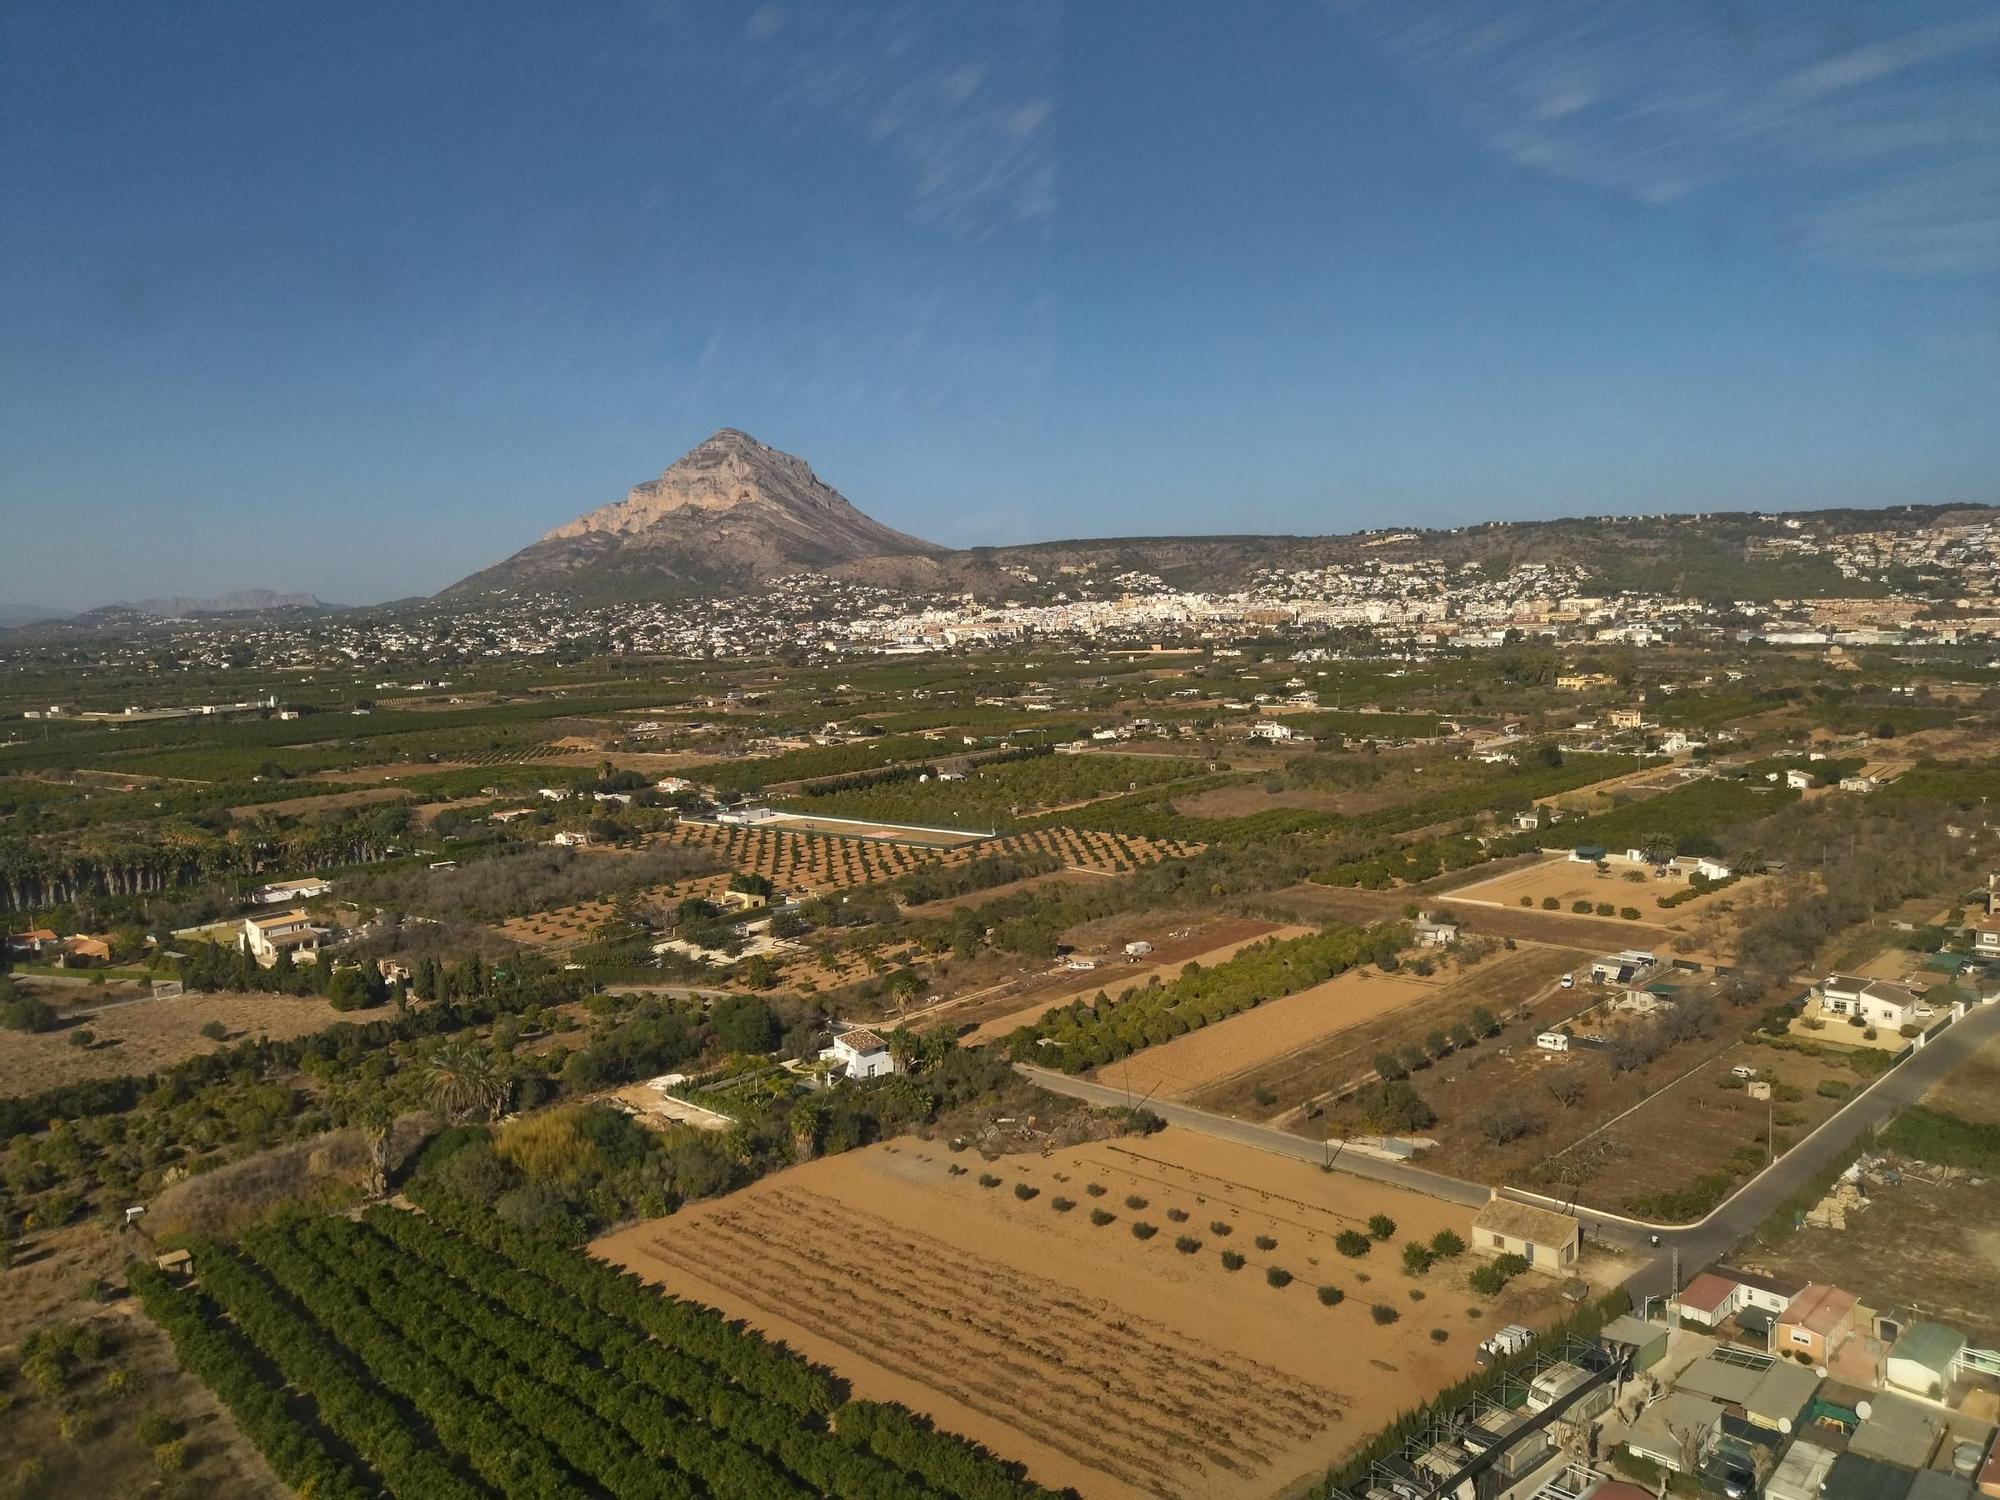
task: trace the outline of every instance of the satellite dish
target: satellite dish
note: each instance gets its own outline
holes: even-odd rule
[[[1872,1403],[1866,1400],[1856,1402],[1856,1415],[1863,1420],[1868,1420],[1872,1414]]]
[[[1791,1418],[1787,1417],[1780,1417],[1778,1425],[1781,1434],[1790,1434],[1793,1428],[1793,1423]]]

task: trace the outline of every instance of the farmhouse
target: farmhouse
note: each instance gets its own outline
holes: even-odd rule
[[[887,1044],[877,1033],[862,1027],[852,1027],[833,1038],[832,1045],[819,1054],[821,1060],[832,1062],[846,1078],[860,1080],[885,1075],[894,1071],[894,1065]]]
[[[1821,1009],[1829,1015],[1857,1018],[1867,1025],[1891,1029],[1897,1029],[1914,1021],[1922,998],[1905,987],[1884,981],[1835,974],[1828,976],[1821,983]]]
[[[314,899],[330,894],[333,884],[324,878],[306,878],[260,885],[250,893],[251,903],[259,905],[285,905]]]
[[[1458,940],[1460,930],[1457,923],[1446,920],[1440,920],[1430,913],[1422,913],[1412,925],[1412,940],[1418,947],[1448,947]]]
[[[38,955],[46,951],[53,951],[60,948],[61,940],[54,930],[42,928],[10,935],[7,940],[7,946],[10,953],[18,955]]]
[[[1612,729],[1640,729],[1643,725],[1643,711],[1637,708],[1614,708],[1607,713],[1607,720]]]
[[[1523,1257],[1532,1269],[1549,1274],[1568,1274],[1575,1266],[1581,1243],[1581,1225],[1575,1217],[1501,1197],[1496,1190],[1473,1221],[1473,1248],[1480,1253],[1495,1256],[1514,1254]]]
[[[1270,741],[1288,741],[1295,738],[1295,733],[1291,726],[1275,721],[1267,721],[1253,725],[1249,731],[1250,737]]]
[[[276,963],[281,953],[289,953],[295,962],[316,962],[322,931],[313,925],[303,909],[295,909],[267,916],[245,918],[243,937],[254,959],[263,967],[270,967]]]
[[[1970,929],[1973,938],[1975,951],[1981,958],[2000,958],[2000,916],[1989,915],[1972,923]]]
[[[1589,973],[1593,982],[1601,984],[1630,984],[1640,975],[1652,969],[1656,962],[1656,956],[1649,950],[1622,950],[1602,957],[1592,963]]]
[[[561,831],[552,836],[550,841],[553,846],[567,848],[586,847],[590,842],[590,836],[587,832],[577,831]]]
[[[1677,1300],[1679,1314],[1683,1320],[1708,1328],[1715,1328],[1733,1315],[1741,1304],[1742,1288],[1736,1283],[1712,1271],[1706,1271],[1695,1277],[1681,1292]]]

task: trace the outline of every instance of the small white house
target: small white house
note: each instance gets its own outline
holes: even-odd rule
[[[1281,722],[1270,721],[1256,724],[1250,729],[1250,737],[1259,739],[1278,742],[1288,741],[1296,737],[1293,729],[1288,725]]]
[[[555,834],[551,839],[551,844],[557,847],[570,848],[586,847],[590,842],[589,833],[578,831],[563,831]]]
[[[876,1032],[860,1027],[852,1027],[833,1038],[832,1045],[819,1053],[821,1060],[832,1062],[846,1078],[857,1080],[881,1076],[894,1072],[894,1063],[886,1043]]]
[[[1785,785],[1790,789],[1803,791],[1811,788],[1813,784],[1813,777],[1810,772],[1800,769],[1790,769],[1785,772]]]
[[[1897,1029],[1916,1021],[1921,997],[1909,989],[1886,981],[1831,974],[1821,982],[1821,1009],[1826,1015],[1858,1018],[1867,1025],[1880,1028]]]
[[[270,967],[276,963],[281,952],[289,952],[295,962],[316,962],[322,931],[313,926],[306,912],[299,908],[267,916],[246,918],[243,924],[244,938],[253,957],[261,967]]]
[[[1459,939],[1460,928],[1455,922],[1440,920],[1428,913],[1419,914],[1412,927],[1412,940],[1418,947],[1448,948]]]
[[[329,894],[333,888],[331,882],[322,878],[308,878],[289,881],[275,882],[257,887],[251,892],[250,901],[258,905],[284,905],[318,898]]]

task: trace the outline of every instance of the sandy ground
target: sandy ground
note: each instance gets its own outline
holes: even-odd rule
[[[409,795],[402,787],[386,785],[347,792],[301,797],[272,802],[251,804],[231,809],[233,816],[252,817],[266,813],[277,815],[302,815],[396,801]]]
[[[1443,977],[1425,979],[1403,972],[1389,975],[1371,968],[1351,970],[1329,981],[1147,1049],[1098,1071],[1098,1080],[1136,1093],[1179,1100],[1228,1078],[1291,1055],[1309,1045],[1395,1011],[1424,1002],[1447,987]]]
[[[1448,1226],[1468,1236],[1470,1210],[1176,1130],[993,1162],[909,1138],[788,1170],[735,1193],[600,1239],[594,1252],[750,1323],[844,1375],[860,1396],[900,1401],[1026,1465],[1043,1485],[1073,1485],[1086,1497],[1158,1496],[1238,1500],[1278,1493],[1322,1470],[1410,1405],[1471,1370],[1477,1339],[1506,1321],[1554,1322],[1560,1307],[1551,1282],[1527,1276],[1496,1306],[1467,1292],[1468,1255],[1415,1281],[1401,1273],[1396,1247]],[[1331,1241],[1378,1211],[1398,1220],[1396,1236],[1359,1261],[1340,1257]],[[1341,1286],[1347,1300],[1328,1308],[1314,1294],[1319,1283]],[[1372,1302],[1396,1308],[1400,1320],[1383,1327],[1371,1320]],[[1289,1269],[1297,1281],[1281,1289],[1266,1283],[1266,1267]],[[1226,1247],[1249,1261],[1234,1273],[1220,1261]],[[1139,1219],[1160,1230],[1142,1242],[1129,1229]],[[1201,1242],[1191,1254],[1175,1247],[1180,1234]],[[1093,1226],[1093,1208],[1116,1218]]]
[[[1104,962],[1095,970],[1068,975],[1060,989],[1044,993],[1031,1003],[985,1021],[961,1041],[965,1045],[977,1045],[1002,1038],[1020,1027],[1035,1022],[1051,1007],[1067,1003],[1080,994],[1094,995],[1100,988],[1113,998],[1129,987],[1143,987],[1156,975],[1163,985],[1178,977],[1186,962],[1195,961],[1208,968],[1224,962],[1246,947],[1269,938],[1284,940],[1305,935],[1315,929],[1302,926],[1279,926],[1261,921],[1241,924],[1258,930],[1191,954],[1176,954],[1165,960],[1133,964],[1117,960]]]
[[[1545,897],[1556,897],[1563,913],[1568,914],[1574,900],[1634,907],[1642,913],[1638,923],[1615,917],[1598,919],[1625,927],[1640,925],[1686,929],[1723,902],[1740,908],[1751,902],[1764,877],[1752,876],[1669,909],[1658,908],[1657,898],[1686,889],[1683,881],[1657,879],[1648,872],[1643,883],[1624,879],[1628,867],[1614,863],[1609,874],[1599,874],[1593,866],[1572,861],[1558,854],[1537,865],[1453,891],[1449,899],[1467,904],[1490,903],[1506,907],[1519,906],[1520,898],[1527,895],[1536,910]]]
[[[98,1043],[87,1050],[70,1044],[70,1027],[42,1033],[11,1033],[7,1047],[0,1049],[0,1095],[34,1093],[84,1079],[143,1074],[245,1038],[262,1036],[280,1040],[318,1031],[341,1019],[364,1021],[381,1012],[354,1012],[344,1017],[322,998],[253,993],[189,994],[168,1000],[145,1000],[107,1010],[78,1022],[94,1034]],[[213,1019],[229,1029],[226,1041],[218,1044],[198,1035],[200,1027]]]

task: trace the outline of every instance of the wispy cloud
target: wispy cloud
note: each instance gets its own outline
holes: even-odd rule
[[[1647,0],[1449,0],[1348,0],[1336,6],[1371,44],[1429,89],[1493,151],[1522,169],[1660,205],[1723,190],[1753,194],[1764,214],[1809,253],[1833,261],[1912,273],[2000,270],[2000,12],[1990,2],[1771,0],[1749,7],[1663,5]]]
[[[771,77],[770,111],[799,131],[843,130],[864,146],[886,152],[908,176],[910,213],[917,222],[974,239],[1048,220],[1056,207],[1054,9],[1044,0],[1005,8],[998,27],[967,28],[964,15],[926,6],[899,8],[764,4],[746,28],[746,65]]]

